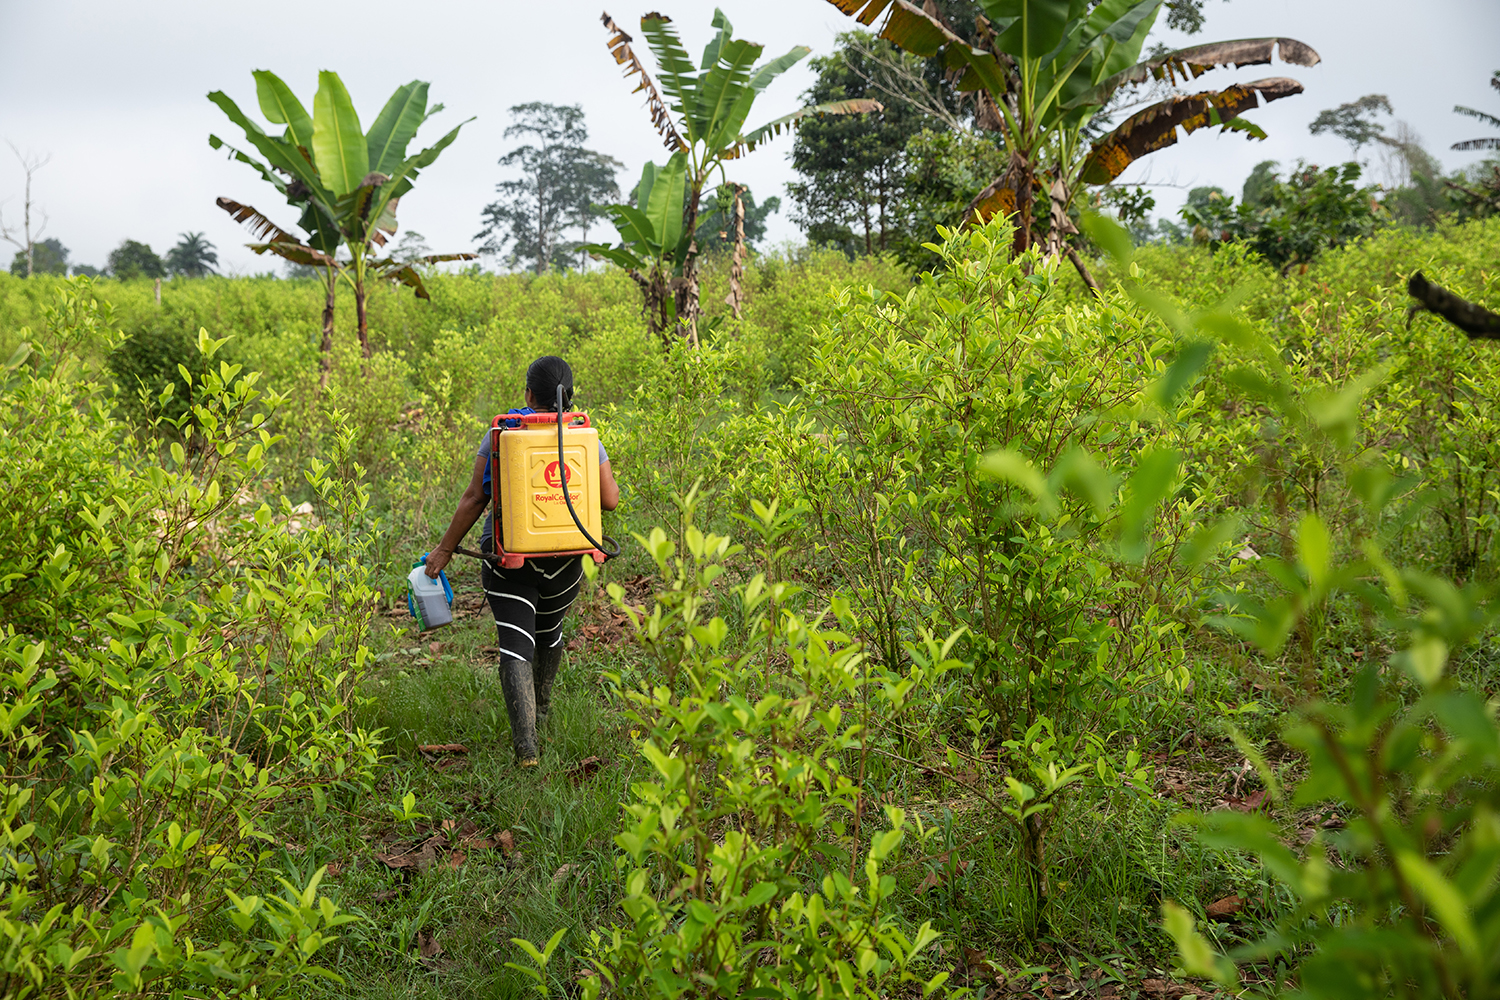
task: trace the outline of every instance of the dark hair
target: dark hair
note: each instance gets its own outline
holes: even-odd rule
[[[557,389],[560,384],[563,388],[563,410],[571,405],[573,394],[573,372],[565,360],[556,356],[544,356],[533,361],[527,370],[526,387],[534,397],[537,409],[544,411],[553,411],[557,405]]]

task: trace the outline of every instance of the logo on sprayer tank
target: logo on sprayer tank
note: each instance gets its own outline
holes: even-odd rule
[[[544,471],[544,480],[549,487],[560,489],[563,485],[563,477],[571,478],[571,471],[563,468],[560,475],[560,462],[555,461],[548,464]]]

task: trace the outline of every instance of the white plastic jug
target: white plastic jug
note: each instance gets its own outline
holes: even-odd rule
[[[409,590],[409,608],[418,622],[421,632],[451,624],[450,591],[442,574],[436,580],[427,576],[425,566],[418,564],[408,576]]]

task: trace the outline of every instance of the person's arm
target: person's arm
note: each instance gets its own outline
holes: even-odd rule
[[[483,516],[488,500],[483,488],[483,479],[487,463],[486,457],[476,456],[471,480],[460,501],[448,528],[437,546],[429,553],[426,563],[426,573],[429,578],[436,578],[450,560],[455,550],[476,522]],[[613,488],[612,476],[609,480]]]
[[[619,489],[613,474],[611,464],[608,460],[599,465],[600,491],[600,503],[603,510],[615,510],[619,500]]]

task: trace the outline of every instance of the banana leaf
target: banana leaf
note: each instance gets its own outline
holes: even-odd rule
[[[644,205],[644,213],[663,250],[675,246],[683,236],[683,214],[686,185],[686,155],[679,153],[669,159],[668,163],[658,171],[649,194],[649,200]]]
[[[230,214],[235,221],[244,224],[257,239],[270,238],[271,242],[299,242],[296,236],[282,229],[252,206],[242,204],[225,197],[220,197],[215,200],[218,207]]]
[[[606,11],[601,17],[601,21],[611,36],[607,44],[616,63],[625,67],[625,77],[638,76],[636,92],[645,91],[647,95],[647,104],[653,123],[667,148],[673,152],[687,148],[686,144],[677,133],[668,108],[662,96],[631,45],[632,37],[617,25]]]
[[[264,164],[225,142],[216,135],[210,133],[209,144],[212,149],[225,149],[230,153],[231,158],[248,165],[257,170],[266,181],[274,186],[280,193],[285,194],[287,190],[286,182],[279,175]]]
[[[614,247],[604,244],[584,244],[581,249],[595,259],[604,258],[627,270],[642,271],[648,270],[650,265],[623,247]]]
[[[313,161],[328,189],[335,197],[341,198],[354,193],[370,170],[367,143],[350,95],[336,73],[324,70],[319,72],[319,85],[314,101],[312,147]]]
[[[690,133],[697,118],[697,75],[696,70],[669,18],[660,14],[648,14],[641,18],[641,28],[658,63],[661,88],[674,102],[681,119],[690,129],[689,142],[698,137]]]
[[[789,129],[794,128],[802,121],[814,115],[833,114],[839,115],[878,112],[884,110],[884,106],[877,100],[863,98],[829,102],[813,106],[805,107],[767,123],[741,138],[722,158],[735,159],[762,143],[780,134],[783,128]]]
[[[692,132],[700,137],[709,137],[718,133],[738,102],[739,97],[750,89],[751,70],[763,50],[762,46],[739,40],[729,39],[718,46],[719,58],[702,77],[698,84],[697,116]]]
[[[395,92],[372,124],[366,137],[368,162],[371,171],[389,174],[399,165],[405,156],[407,146],[426,117],[428,83],[414,80]]]
[[[433,163],[444,150],[455,141],[462,127],[475,119],[471,117],[458,125],[432,145],[399,164],[391,173],[388,180],[378,186],[373,196],[369,212],[377,218],[383,214],[388,204],[411,190],[420,171]]]
[[[1209,43],[1177,50],[1155,58],[1146,60],[1113,73],[1088,91],[1073,98],[1066,106],[1075,107],[1085,104],[1104,104],[1119,87],[1142,83],[1149,79],[1165,80],[1173,84],[1194,79],[1210,69],[1231,65],[1239,68],[1248,65],[1271,64],[1273,54],[1278,54],[1283,62],[1312,67],[1321,61],[1320,55],[1309,46],[1295,39],[1278,37],[1260,37]]]
[[[208,94],[208,99],[221,109],[231,121],[243,130],[246,137],[272,168],[297,178],[316,196],[321,196],[332,202],[331,193],[325,188],[317,169],[299,154],[293,146],[283,140],[268,135],[254,122],[249,119],[227,95],[219,90]]]
[[[998,49],[1024,61],[1040,60],[1044,63],[1051,59],[1064,41],[1068,26],[1082,17],[1087,9],[1086,0],[982,0],[982,5],[996,28]]]
[[[286,139],[296,146],[310,148],[313,129],[312,120],[300,101],[286,84],[276,74],[263,70],[258,70],[251,73],[256,83],[258,101],[262,112],[268,121],[287,126]]]
[[[340,267],[337,261],[331,256],[299,242],[274,241],[276,242],[246,244],[248,248],[259,255],[268,252],[294,263],[306,266]]]
[[[1187,134],[1204,127],[1218,126],[1222,129],[1247,132],[1253,137],[1264,137],[1264,133],[1238,118],[1241,112],[1258,107],[1263,99],[1266,103],[1303,92],[1302,84],[1288,78],[1278,77],[1237,84],[1223,90],[1169,98],[1134,114],[1114,130],[1094,144],[1084,163],[1080,179],[1089,184],[1108,184],[1134,161],[1147,153],[1175,144],[1179,126]]]

